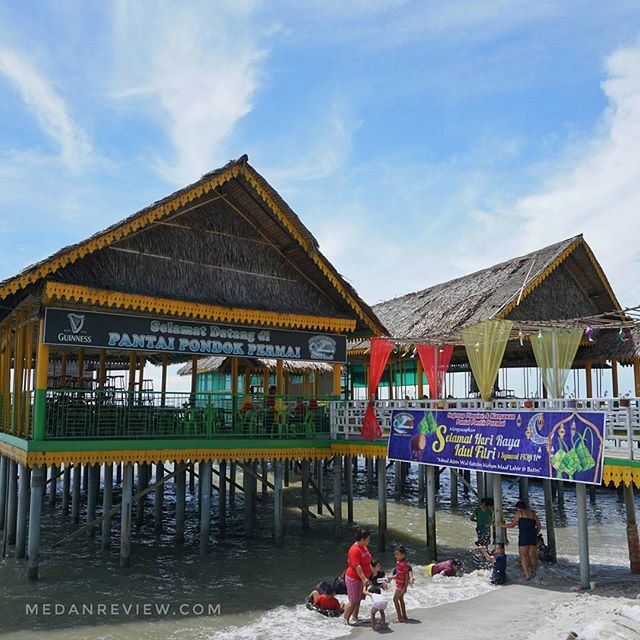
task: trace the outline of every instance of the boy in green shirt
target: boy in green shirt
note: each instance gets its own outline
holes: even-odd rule
[[[476,529],[478,541],[482,544],[489,544],[492,526],[493,526],[495,517],[493,509],[493,500],[486,498],[481,499],[479,507],[475,509],[473,514],[470,519],[476,522]]]

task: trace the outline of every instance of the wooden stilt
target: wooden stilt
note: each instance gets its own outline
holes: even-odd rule
[[[557,553],[555,531],[555,526],[553,518],[552,487],[552,481],[549,479],[543,479],[543,483],[545,510],[547,544],[552,562],[557,562]]]
[[[29,489],[31,470],[21,463],[18,467],[19,478],[18,479],[18,493],[17,516],[16,540],[15,557],[18,559],[23,559],[26,553],[27,535],[27,522],[29,499]]]
[[[9,459],[5,456],[1,456],[0,459],[0,529],[4,531],[5,525],[5,515],[7,503],[8,483],[8,479]]]
[[[426,470],[426,466],[421,464],[420,463],[418,470],[418,500],[419,506],[423,506],[425,499],[425,492]]]
[[[195,490],[195,462],[191,460],[191,464],[189,466],[189,490],[190,494],[194,494]]]
[[[236,480],[236,463],[232,461],[229,465],[229,506],[232,512],[235,508],[235,502]]]
[[[208,551],[210,523],[211,503],[212,465],[212,461],[205,461],[199,464],[199,483],[202,487],[202,499],[200,517],[200,556],[206,556]]]
[[[521,477],[519,480],[519,499],[525,502],[528,506],[529,502],[529,478],[525,477]]]
[[[105,551],[111,548],[111,516],[106,515],[111,511],[112,507],[113,475],[113,464],[110,462],[104,464],[103,479],[103,489],[102,512],[106,517],[103,519],[101,527],[101,549]]]
[[[367,489],[367,498],[371,500],[373,496],[374,480],[374,471],[373,473],[374,462],[373,458],[368,457],[366,460]]]
[[[503,523],[504,521],[503,499],[502,484],[502,478],[501,474],[492,474],[493,478],[493,493],[494,505],[495,523]],[[503,528],[495,527],[495,536],[496,542],[504,543],[505,531]]]
[[[402,463],[398,461],[394,462],[394,496],[396,499],[400,497],[402,489]]]
[[[53,513],[57,499],[57,481],[58,469],[57,465],[51,465],[51,483],[49,501],[50,509]]]
[[[341,455],[336,455],[334,458],[334,538],[339,539],[341,535],[342,525],[342,464],[343,460]]]
[[[7,521],[5,524],[5,534],[8,545],[15,545],[16,539],[17,515],[18,482],[17,473],[17,463],[11,459],[9,466],[8,494]]]
[[[289,475],[290,463],[287,459],[284,462],[284,486],[287,487],[289,486]]]
[[[557,501],[558,507],[563,508],[564,506],[564,481],[556,481]]]
[[[120,552],[120,567],[130,567],[130,555],[131,547],[130,543],[131,533],[131,512],[133,489],[133,479],[134,469],[132,463],[124,463],[121,505],[121,529]]]
[[[450,470],[450,501],[451,507],[458,507],[458,475],[453,471],[455,470]]]
[[[640,573],[640,541],[636,519],[634,500],[634,491],[633,484],[624,485],[624,492],[626,512],[627,538],[629,554],[631,573],[637,574]]]
[[[578,524],[578,540],[580,564],[580,581],[583,589],[589,589],[591,580],[589,555],[588,532],[587,510],[586,497],[586,485],[583,483],[576,483],[575,487],[576,491],[577,514]]]
[[[244,504],[244,531],[245,537],[249,537],[252,535],[253,523],[253,492],[254,480],[249,473],[243,470],[243,482]]]
[[[40,536],[42,501],[42,488],[44,484],[44,466],[36,466],[32,469],[31,478],[31,485],[28,536],[28,563],[27,576],[29,580],[34,580],[38,579],[40,548]]]
[[[95,519],[99,485],[99,467],[96,463],[89,466],[88,477],[87,508],[87,523],[91,522]],[[95,532],[95,527],[89,527],[87,531],[87,536],[92,538]]]
[[[482,472],[476,472],[476,486],[479,499],[483,499],[486,495],[485,486],[485,474]]]
[[[80,515],[80,488],[81,470],[80,465],[76,465],[73,469],[72,497],[71,508],[71,519],[74,524],[78,524]]]
[[[385,458],[376,458],[376,463],[378,479],[378,551],[385,552],[386,548],[387,524],[387,491]]]
[[[322,460],[318,459],[315,462],[315,480],[317,491],[317,513],[322,515],[323,511],[323,501],[322,497],[323,485],[323,467]]]
[[[352,456],[345,456],[345,465],[349,471],[346,478],[347,507],[347,520],[348,526],[352,526],[354,521],[353,504],[353,485]]]
[[[148,486],[149,476],[149,470],[148,463],[138,463],[138,482],[137,491],[139,492],[144,490]],[[138,528],[142,526],[144,521],[145,496],[142,496],[136,500],[136,525]]]
[[[219,490],[218,494],[219,498],[219,505],[218,509],[219,517],[219,537],[224,539],[226,532],[226,504],[227,482],[226,472],[227,472],[227,460],[222,460],[219,464]]]
[[[429,562],[437,562],[436,516],[436,498],[435,478],[437,470],[434,466],[428,465],[426,473],[426,491],[427,495],[426,502],[427,534],[427,552]]]
[[[281,546],[283,542],[283,465],[282,461],[277,460],[273,462],[274,472],[274,538],[276,546]]]
[[[303,459],[301,462],[301,495],[302,499],[301,503],[302,507],[302,531],[308,531],[310,527],[309,522],[309,485],[310,463],[309,459]]]
[[[261,489],[263,496],[266,495],[268,486],[268,465],[267,460],[264,459],[260,461],[261,467],[261,477],[262,475]]]
[[[183,461],[176,463],[175,467],[177,471],[175,488],[176,494],[176,511],[175,534],[175,541],[180,544],[184,542],[185,516],[186,482],[186,465]]]
[[[160,535],[162,533],[163,523],[162,516],[163,518],[164,498],[164,483],[161,482],[164,475],[164,467],[162,462],[156,464],[156,483],[160,482],[155,490],[155,512],[154,525],[155,523],[154,531],[156,535]]]
[[[82,465],[82,491],[85,495],[88,495],[88,475],[89,465]],[[45,482],[46,480],[46,467],[45,469]]]
[[[122,475],[123,463],[120,463],[116,464],[116,482],[119,486],[122,482]]]
[[[69,516],[69,501],[71,497],[71,468],[69,465],[65,465],[63,474],[62,475],[62,516]]]

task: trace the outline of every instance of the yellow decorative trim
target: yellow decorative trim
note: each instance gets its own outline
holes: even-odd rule
[[[269,207],[289,233],[295,238],[312,260],[343,298],[366,324],[371,328],[375,335],[379,335],[380,329],[364,311],[361,306],[347,291],[320,255],[318,255],[307,239],[301,234],[286,214],[262,185],[252,171],[244,166],[244,174],[247,181]]]
[[[195,199],[221,186],[241,173],[242,167],[237,163],[220,174],[161,205],[152,208],[147,212],[116,228],[96,235],[81,244],[70,249],[63,254],[46,261],[35,269],[12,279],[0,289],[0,299],[18,291],[63,267],[74,262],[79,259],[124,238],[130,234],[137,231],[151,223],[166,217]]]
[[[606,485],[612,484],[616,487],[618,487],[622,484],[629,486],[633,483],[640,490],[640,467],[624,466],[616,466],[605,464],[603,471],[603,483]]]
[[[331,450],[333,454],[340,455],[355,455],[370,458],[386,458],[387,452],[387,448],[386,443],[382,444],[379,446],[371,444],[349,443],[343,441],[335,444],[331,443]]]
[[[350,332],[355,329],[356,319],[331,318],[224,307],[104,290],[77,285],[48,282],[43,290],[43,302],[47,304],[59,301],[151,312],[163,314],[226,322],[236,322],[253,325],[276,326],[298,329],[309,329],[333,332]]]

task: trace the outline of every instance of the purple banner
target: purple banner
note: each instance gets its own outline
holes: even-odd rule
[[[449,409],[445,410],[393,410],[391,420],[391,432],[388,445],[388,458],[393,459],[467,470],[563,480],[594,484],[601,484],[604,456],[604,412],[534,411],[486,411]]]

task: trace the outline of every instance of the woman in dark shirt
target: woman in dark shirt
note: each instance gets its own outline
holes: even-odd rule
[[[521,564],[525,580],[529,580],[536,572],[538,560],[537,537],[541,529],[540,521],[535,511],[531,509],[522,501],[516,502],[516,514],[509,524],[503,524],[497,525],[502,528],[513,528],[517,525],[519,529],[519,539],[518,541]]]

